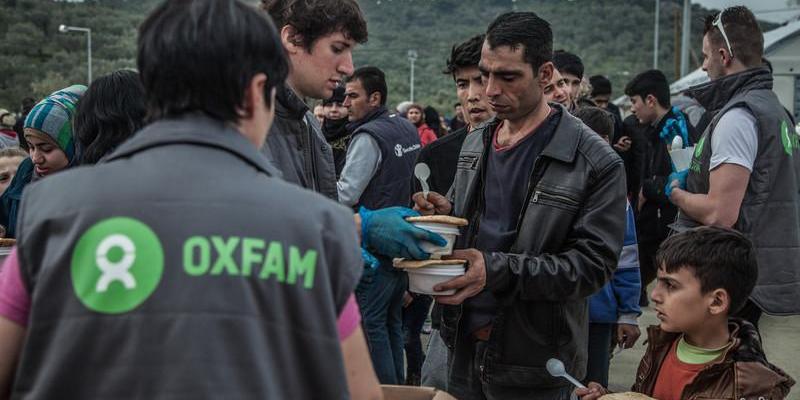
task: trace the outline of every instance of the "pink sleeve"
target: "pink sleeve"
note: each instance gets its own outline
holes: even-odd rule
[[[344,341],[346,339],[360,326],[361,318],[358,305],[353,294],[351,294],[346,303],[346,304],[338,318],[337,323],[340,341]]]
[[[27,326],[31,303],[29,295],[26,288],[23,283],[21,275],[17,251],[17,247],[14,247],[3,263],[0,273],[0,316],[4,317],[24,327]]]

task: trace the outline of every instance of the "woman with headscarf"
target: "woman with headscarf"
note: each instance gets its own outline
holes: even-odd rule
[[[0,223],[6,230],[5,237],[12,238],[16,236],[17,213],[24,189],[31,181],[37,180],[67,168],[72,165],[75,157],[75,149],[72,131],[72,121],[78,101],[87,88],[82,85],[75,85],[55,92],[36,104],[26,118],[24,124],[24,136],[28,143],[30,156],[21,163],[11,184],[0,198]]]

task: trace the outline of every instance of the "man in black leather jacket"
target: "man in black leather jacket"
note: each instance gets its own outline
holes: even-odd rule
[[[551,377],[544,367],[550,357],[564,361],[567,372],[580,379],[585,375],[588,328],[587,298],[603,286],[617,265],[625,228],[626,191],[623,162],[608,144],[561,106],[542,101],[542,88],[552,78],[552,33],[548,23],[532,12],[502,14],[489,26],[479,65],[491,106],[498,116],[466,137],[460,154],[455,180],[447,198],[435,193],[414,195],[416,206],[423,213],[451,214],[469,219],[470,224],[460,237],[452,257],[469,261],[466,275],[438,285],[435,290],[456,289],[455,295],[437,297],[438,302],[445,305],[440,334],[451,350],[448,390],[459,399],[569,399],[572,388],[566,380]]]

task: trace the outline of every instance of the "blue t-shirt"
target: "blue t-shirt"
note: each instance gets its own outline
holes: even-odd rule
[[[485,168],[485,185],[483,189],[484,206],[481,212],[475,246],[479,250],[485,252],[509,252],[517,236],[517,224],[523,210],[529,184],[535,161],[551,139],[560,120],[561,112],[559,108],[553,108],[548,118],[532,132],[513,146],[502,148],[497,147],[497,133],[502,126],[502,122],[493,133],[492,146],[488,153]],[[496,301],[491,292],[485,290],[464,303],[464,327],[470,333],[491,323],[496,313]]]

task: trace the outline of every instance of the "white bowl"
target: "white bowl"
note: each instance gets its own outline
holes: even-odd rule
[[[420,242],[420,247],[426,252],[431,254],[431,259],[439,259],[443,256],[451,255],[452,253],[456,238],[460,233],[459,228],[450,224],[426,222],[413,222],[412,224],[417,227],[436,233],[442,236],[447,242],[445,246],[439,246],[427,241]]]
[[[450,290],[438,292],[434,291],[433,287],[457,277],[465,274],[465,268],[464,264],[455,264],[451,265],[438,265],[426,267],[404,269],[408,273],[409,283],[409,291],[420,294],[435,295],[451,295],[455,293],[455,290]]]

